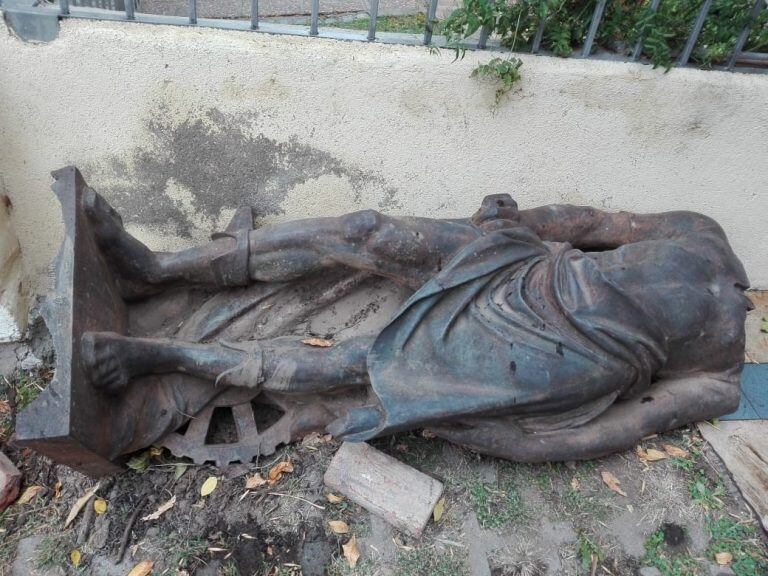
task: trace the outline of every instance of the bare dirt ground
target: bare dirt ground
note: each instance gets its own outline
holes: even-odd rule
[[[11,444],[14,413],[44,387],[51,372],[43,368],[0,377],[0,436],[6,442],[2,449],[24,473],[24,488],[41,487],[29,502],[14,504],[0,516],[0,576],[90,574],[99,576],[124,575],[143,561],[152,561],[153,575],[332,576],[510,576],[565,575],[765,576],[768,572],[767,539],[718,458],[693,427],[644,440],[636,449],[590,462],[533,465],[517,464],[482,456],[432,437],[428,430],[373,441],[373,445],[445,483],[445,512],[416,541],[346,500],[332,504],[321,478],[338,444],[315,436],[257,462],[221,468],[192,465],[160,450],[146,451],[132,461],[133,468],[103,484],[98,494],[107,506],[102,514],[81,512],[67,529],[64,522],[76,500],[97,482]],[[294,469],[274,484],[246,490],[246,481],[258,473],[265,477],[274,466],[290,460]],[[751,354],[760,354],[762,317],[768,314],[766,305],[748,321]],[[355,536],[361,556],[355,568],[350,567],[341,547]],[[121,565],[115,562],[129,517],[139,508]],[[156,520],[141,520],[174,497],[176,503]],[[336,519],[348,523],[349,533],[336,535],[328,524]],[[202,485],[213,476],[218,484],[208,496],[201,495]],[[619,494],[603,480],[606,472],[617,478]],[[715,562],[718,553],[730,563],[721,567]],[[90,527],[87,538],[82,537],[84,523]]]

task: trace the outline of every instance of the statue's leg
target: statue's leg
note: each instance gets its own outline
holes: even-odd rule
[[[204,344],[188,343],[170,339],[134,338],[109,332],[91,332],[84,335],[82,343],[82,355],[85,373],[94,386],[113,392],[125,387],[131,379],[150,374],[181,373],[209,380],[218,385],[242,386],[291,393],[304,393],[319,392],[342,387],[368,384],[366,360],[372,337],[360,337],[342,341],[329,348],[309,346],[294,338],[279,338],[270,340]]]
[[[643,396],[616,403],[600,416],[579,427],[545,433],[525,433],[508,417],[493,417],[431,428],[441,437],[484,453],[516,461],[533,462],[577,460],[595,458],[633,447],[645,436],[669,430],[693,422],[709,419],[734,411],[739,406],[740,392],[738,375],[724,375],[722,380],[703,375],[680,379],[659,381]]]
[[[205,284],[223,287],[242,286],[254,282],[283,282],[297,279],[322,269],[342,265],[388,277],[415,288],[431,277],[463,246],[477,237],[479,231],[466,222],[417,218],[393,218],[369,209],[342,216],[299,220],[255,230],[243,230],[221,237],[202,246],[174,253],[153,252],[124,230],[119,216],[101,197],[93,193],[86,204],[88,215],[100,247],[118,273],[129,281],[160,289],[178,284]]]

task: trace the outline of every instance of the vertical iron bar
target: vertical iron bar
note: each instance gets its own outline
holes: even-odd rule
[[[678,63],[680,65],[685,65],[689,60],[693,50],[697,42],[700,33],[711,6],[712,0],[704,0],[698,15],[683,51],[680,56]]]
[[[259,0],[251,0],[251,29],[255,30],[259,28]]]
[[[753,23],[763,8],[766,0],[756,0],[745,24],[744,27],[740,33],[732,53],[729,58],[727,65],[728,70],[732,70],[735,65],[737,58],[741,52],[747,40]]]
[[[125,11],[127,20],[135,20],[135,9],[134,0],[125,0]]]
[[[193,25],[197,24],[197,0],[189,0],[189,24]]]
[[[490,27],[486,25],[481,28],[480,34],[477,45],[477,48],[482,50],[486,49],[487,43],[488,38],[490,34]]]
[[[595,7],[587,37],[582,52],[582,57],[587,58],[590,54],[603,14],[607,0],[599,0]]]
[[[640,58],[643,49],[644,43],[644,38],[645,34],[641,33],[638,38],[637,43],[633,52],[632,59],[636,61]],[[651,12],[655,14],[658,10],[660,0],[652,0],[650,8]]]
[[[375,41],[378,14],[379,0],[371,0],[370,17],[370,22],[368,34],[368,41]]]
[[[70,15],[69,0],[59,0],[60,8],[60,14],[63,15]]]
[[[319,0],[312,0],[311,14],[310,33],[309,31],[310,36],[317,36],[319,32],[318,31],[319,9]]]
[[[545,29],[546,17],[542,18],[539,24],[532,44],[532,48],[531,53],[536,54],[539,52]]]
[[[438,0],[430,0],[427,16],[427,21],[425,26],[424,41],[424,45],[427,46],[431,43],[432,39],[433,31],[436,20],[436,13],[438,2]]]

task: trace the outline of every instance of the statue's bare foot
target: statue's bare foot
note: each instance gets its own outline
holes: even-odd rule
[[[130,339],[113,332],[88,332],[82,335],[81,348],[82,367],[86,377],[93,386],[109,393],[117,393],[126,387],[131,378],[137,375],[135,355],[132,349]]]
[[[130,298],[148,295],[158,291],[157,282],[158,261],[155,254],[125,230],[120,215],[96,192],[89,188],[84,193],[84,208],[96,241],[111,266],[124,297]]]

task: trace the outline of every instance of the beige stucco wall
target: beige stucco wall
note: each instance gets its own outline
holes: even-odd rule
[[[497,107],[493,107],[493,88],[468,77],[473,67],[490,54],[468,53],[463,61],[452,63],[452,54],[430,55],[426,49],[198,29],[71,21],[63,22],[59,40],[47,45],[23,44],[0,25],[0,191],[12,197],[14,219],[28,271],[40,291],[47,287],[46,271],[58,245],[62,229],[56,201],[49,189],[50,171],[70,162],[80,166],[88,181],[122,211],[129,226],[154,248],[174,249],[199,241],[226,222],[237,204],[255,203],[267,221],[344,212],[370,206],[394,214],[456,216],[472,214],[484,194],[509,191],[523,207],[555,202],[585,203],[605,208],[644,211],[692,209],[714,216],[725,227],[755,286],[768,288],[768,253],[765,240],[768,209],[768,76],[677,70],[666,73],[640,65],[524,56],[522,87]]]

